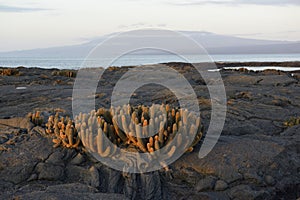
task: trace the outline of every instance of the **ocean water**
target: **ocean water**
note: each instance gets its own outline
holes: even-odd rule
[[[20,66],[29,67],[54,68],[65,69],[76,69],[81,68],[85,58],[69,58],[59,57],[55,58],[41,57],[0,57],[0,67],[16,67]],[[272,61],[276,62],[285,61],[300,61],[300,54],[239,54],[231,55],[226,54],[222,55],[210,55],[212,60],[216,62],[240,62],[257,61],[261,62]],[[146,64],[153,64],[169,62],[185,62],[187,61],[175,55],[132,55],[128,54],[114,61],[110,66],[134,66]],[[109,58],[105,58],[101,59],[85,60],[89,67],[104,67],[104,63],[108,60],[112,60]],[[195,63],[207,61],[196,55],[188,55],[184,57],[186,57],[189,62]]]

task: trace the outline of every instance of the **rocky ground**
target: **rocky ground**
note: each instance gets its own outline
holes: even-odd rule
[[[299,123],[285,124],[293,117],[300,117],[300,72],[280,72],[271,70],[260,72],[221,70],[221,74],[224,82],[227,95],[227,113],[225,125],[221,136],[215,148],[203,159],[198,159],[198,154],[201,143],[191,153],[187,153],[170,166],[168,171],[164,170],[143,174],[126,174],[113,170],[98,162],[82,149],[53,148],[52,139],[46,135],[43,127],[35,126],[25,117],[27,113],[39,110],[46,117],[51,113],[58,111],[66,115],[72,115],[72,94],[75,72],[30,68],[17,68],[17,73],[0,76],[0,189],[1,199],[123,199],[136,197],[136,199],[283,199],[296,199],[300,197],[300,127]],[[199,74],[189,64],[175,63],[166,64],[183,74],[193,87],[198,97],[203,125],[207,129],[210,117],[211,107],[209,96],[205,83]],[[161,86],[155,85],[147,85],[137,90],[132,97],[131,103],[136,104],[147,102],[166,103],[176,104],[177,100],[169,90]],[[113,87],[118,80],[129,68],[108,68],[99,84],[96,96],[96,105],[108,107]],[[269,65],[299,67],[300,63],[219,63],[217,67],[230,66],[262,66]]]

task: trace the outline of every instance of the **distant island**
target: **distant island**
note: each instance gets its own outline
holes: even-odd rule
[[[209,54],[289,54],[300,53],[300,41],[296,42],[275,40],[263,40],[243,38],[234,36],[224,35],[217,34],[208,32],[186,31],[178,31],[181,33],[189,37],[197,42],[201,45],[207,50]],[[0,52],[0,57],[61,57],[72,58],[81,57],[88,54],[94,47],[108,38],[119,33],[114,33],[102,36],[96,39],[84,43],[79,45],[63,46],[59,47],[45,48],[26,50],[13,51],[9,52]],[[186,53],[194,54],[193,50],[187,49],[181,49]],[[152,54],[156,52],[147,51],[143,51],[142,53]],[[136,53],[141,54],[141,52]],[[127,41],[130,43],[130,40]]]

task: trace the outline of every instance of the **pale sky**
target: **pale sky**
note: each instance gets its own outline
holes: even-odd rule
[[[300,41],[300,0],[196,0],[150,0],[146,1],[136,0],[21,0],[0,0],[0,51],[7,51],[49,47],[65,45],[78,44],[91,39],[108,33],[132,30],[138,28],[164,28],[172,30],[205,31],[221,34],[232,35],[250,38],[280,40]]]

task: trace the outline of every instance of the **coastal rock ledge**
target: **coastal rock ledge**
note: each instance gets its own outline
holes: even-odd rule
[[[300,72],[281,72],[277,71],[259,72],[254,72],[243,70],[220,70],[227,96],[227,114],[223,131],[216,145],[210,153],[202,159],[197,158],[202,141],[195,147],[193,151],[185,154],[166,169],[144,174],[126,174],[109,168],[96,160],[88,153],[80,149],[69,149],[60,146],[54,149],[52,139],[45,132],[45,127],[32,124],[25,116],[30,112],[39,111],[46,115],[57,111],[71,116],[72,106],[72,89],[75,77],[58,73],[53,73],[54,69],[24,68],[19,68],[19,76],[0,76],[0,195],[1,199],[55,199],[59,200],[74,199],[214,199],[299,199],[300,193],[300,80],[297,76]],[[205,83],[200,76],[195,76],[195,71],[189,64],[175,63],[166,64],[172,67],[184,75],[197,94],[201,111],[201,117],[204,128],[204,139],[211,113],[209,96]],[[100,106],[107,106],[115,83],[129,68],[111,68],[105,72],[97,90],[96,103]],[[156,88],[152,90],[146,86],[137,90],[131,99],[133,104],[138,104],[142,101],[165,102],[172,103],[173,94],[165,88]]]

